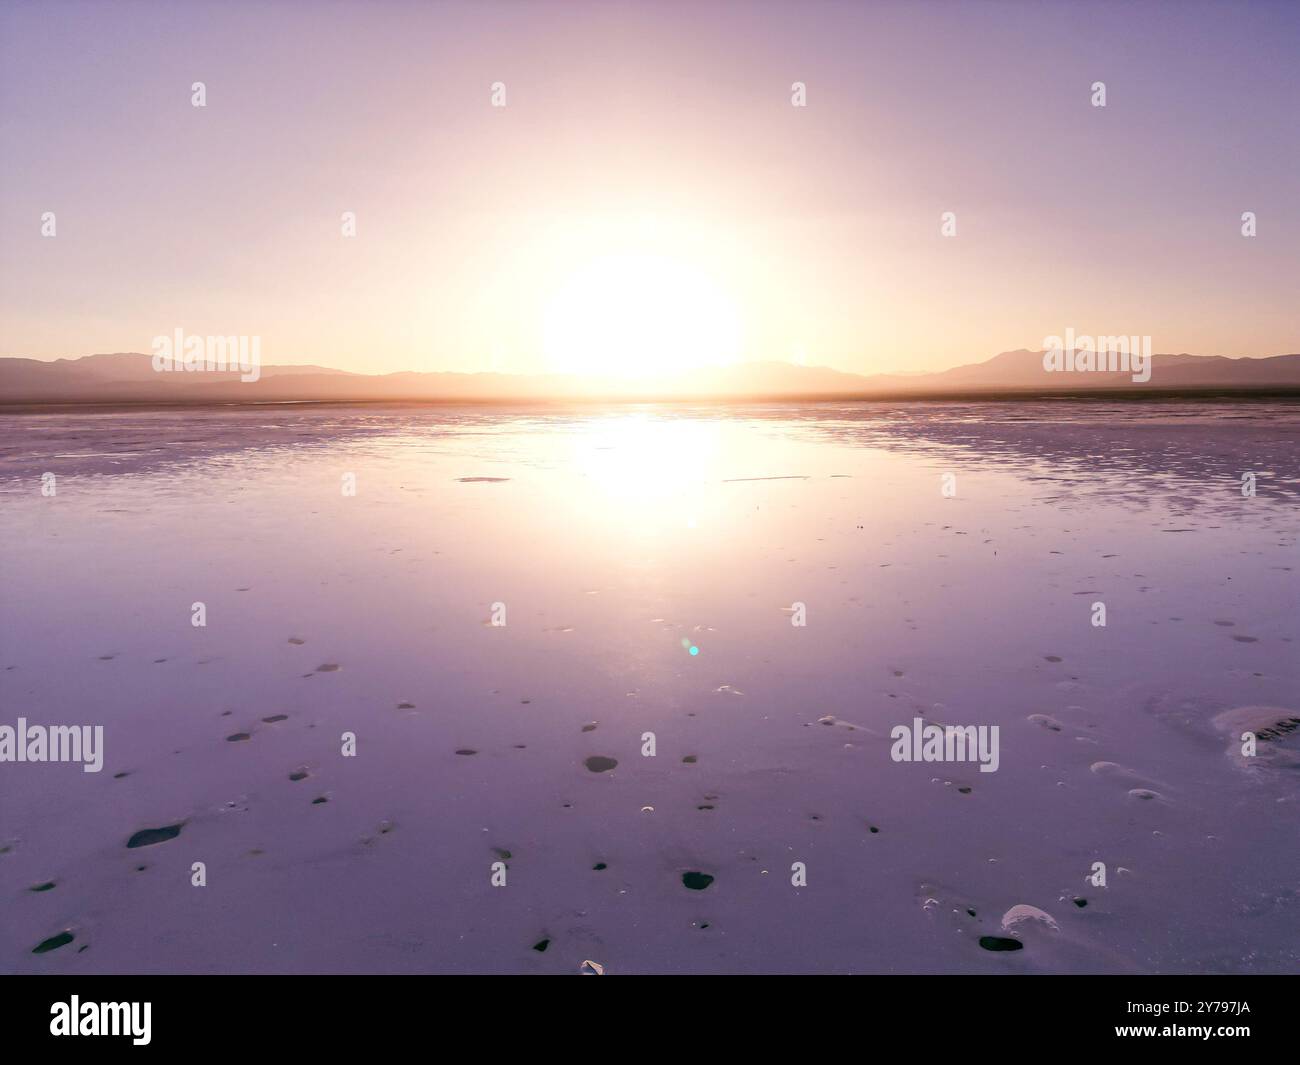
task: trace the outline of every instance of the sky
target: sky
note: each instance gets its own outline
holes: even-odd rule
[[[1242,356],[1300,352],[1300,3],[593,3],[222,2],[12,3],[0,5],[0,354],[48,359],[108,351],[149,351],[156,335],[258,335],[263,363],[314,363],[357,371],[645,372],[736,360],[782,359],[864,373],[938,370],[1065,334],[1152,336],[1154,351]],[[1245,211],[1256,215],[1256,236],[1241,235]],[[203,82],[206,106],[193,106],[193,83]],[[1105,83],[1106,106],[1094,106],[1094,82]]]

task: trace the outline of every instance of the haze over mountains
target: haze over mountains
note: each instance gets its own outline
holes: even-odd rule
[[[778,362],[756,362],[700,370],[656,381],[582,378],[560,374],[522,375],[494,373],[404,372],[379,375],[358,374],[312,365],[264,365],[257,381],[241,381],[238,371],[155,372],[150,355],[137,353],[100,354],[50,361],[0,357],[0,403],[171,403],[409,401],[444,401],[701,398],[717,399],[808,398],[894,398],[1025,392],[1216,390],[1300,390],[1300,353],[1251,358],[1170,354],[1154,354],[1149,382],[1135,383],[1126,371],[1049,372],[1043,368],[1043,353],[1021,349],[937,373],[864,375]]]

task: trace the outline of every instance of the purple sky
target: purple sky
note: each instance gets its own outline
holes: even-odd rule
[[[654,260],[659,267],[616,267],[611,283],[659,283],[663,271],[711,279],[690,321],[710,331],[726,313],[739,323],[736,357],[796,359],[864,372],[942,368],[1065,333],[1152,335],[1155,350],[1257,356],[1300,350],[1300,3],[973,4],[378,3],[5,3],[0,22],[0,354],[52,357],[148,348],[158,333],[259,334],[264,362],[313,362],[360,370],[552,369],[546,324],[596,263]],[[671,278],[660,302],[632,295],[616,314],[630,335],[683,311]],[[582,330],[571,312],[557,327],[561,347]],[[1241,236],[1241,212],[1257,213],[1258,237]],[[792,82],[807,83],[807,108],[791,107]],[[957,236],[939,236],[942,212],[956,212]],[[340,236],[343,211],[357,213],[357,237]],[[207,107],[191,107],[192,82],[206,82]],[[1092,82],[1106,82],[1107,107],[1090,105]],[[490,85],[506,83],[507,107],[491,107]],[[58,236],[41,236],[42,213],[55,212]],[[618,347],[618,328],[583,340]]]

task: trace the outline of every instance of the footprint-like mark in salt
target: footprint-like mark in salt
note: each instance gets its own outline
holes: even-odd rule
[[[251,734],[247,732],[236,732],[226,737],[226,742],[241,742],[251,740]]]
[[[1131,795],[1133,791],[1149,791],[1157,795],[1156,789],[1167,787],[1163,783],[1144,776],[1129,768],[1111,761],[1098,761],[1091,764],[1090,771],[1096,776],[1115,781],[1117,784],[1127,786]]]
[[[277,714],[268,716],[261,719],[264,723],[277,723],[288,719],[288,714]]]
[[[1030,922],[1035,922],[1054,932],[1059,932],[1060,928],[1055,919],[1045,911],[1041,909],[1028,904],[1017,904],[1006,911],[1001,920],[1001,927],[1004,932],[1013,933],[1021,926],[1028,926]]]
[[[837,718],[833,715],[827,714],[817,719],[817,724],[829,727],[837,726],[845,729],[849,731],[860,731],[870,736],[879,736],[880,734],[874,730],[866,727]]]
[[[1056,918],[1041,908],[1025,903],[1018,903],[1005,910],[995,924],[982,914],[998,912],[995,906],[983,904],[947,887],[933,883],[921,883],[916,897],[925,912],[935,920],[960,933],[971,948],[994,952],[1016,952],[1024,950],[1025,963],[1051,971],[1080,966],[1095,967],[1100,964],[1126,971],[1134,971],[1132,962],[1067,929],[1062,929]]]
[[[1058,720],[1048,715],[1039,713],[1035,713],[1028,716],[1026,720],[1045,729],[1056,732],[1063,732],[1065,726]]]
[[[341,665],[334,663],[325,663],[318,666],[315,672],[320,673],[326,673],[335,672],[341,670]]]
[[[1158,792],[1151,789],[1143,788],[1134,788],[1127,791],[1127,796],[1132,800],[1138,802],[1151,802],[1155,803],[1168,804],[1168,800]]]

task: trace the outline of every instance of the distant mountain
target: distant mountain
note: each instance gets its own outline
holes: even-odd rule
[[[150,355],[135,353],[100,354],[49,362],[23,358],[0,358],[0,403],[200,403],[322,401],[439,401],[697,398],[891,398],[978,394],[982,392],[1125,391],[1300,389],[1300,353],[1250,359],[1163,353],[1153,356],[1149,381],[1137,384],[1126,371],[1045,371],[1042,353],[1022,349],[937,373],[860,376],[831,369],[774,362],[747,363],[699,370],[650,385],[614,379],[597,380],[563,375],[518,375],[489,373],[407,372],[378,375],[357,374],[311,365],[270,365],[261,367],[259,381],[243,383],[236,372],[155,372]]]
[[[1258,358],[1233,358],[1185,354],[1156,354],[1152,356],[1149,380],[1143,383],[1134,382],[1132,373],[1125,371],[1080,370],[1072,372],[1049,371],[1044,368],[1044,352],[1020,349],[1002,353],[984,362],[960,366],[920,379],[899,377],[891,379],[899,383],[911,382],[932,390],[1073,390],[1126,388],[1135,390],[1289,388],[1300,387],[1300,353]]]
[[[67,396],[78,400],[88,395],[107,399],[143,397],[157,389],[178,393],[187,383],[184,378],[230,379],[230,375],[154,371],[151,355],[136,353],[111,353],[48,361],[20,358],[0,358],[0,402],[41,401],[48,397],[62,402]],[[311,375],[334,376],[351,376],[348,372],[310,365],[263,366],[260,371],[262,377]]]

